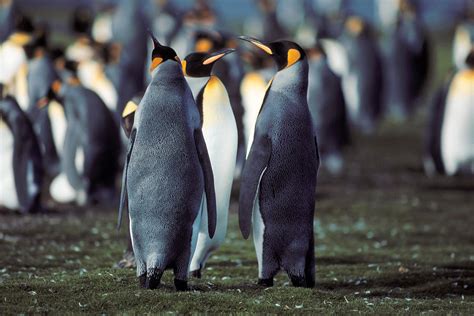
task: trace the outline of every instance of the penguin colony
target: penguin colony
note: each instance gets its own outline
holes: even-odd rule
[[[315,283],[314,233],[313,226],[317,177],[320,165],[333,177],[344,170],[344,147],[350,144],[350,129],[373,134],[384,112],[402,120],[412,114],[428,77],[429,45],[414,1],[398,0],[397,17],[388,33],[390,44],[389,62],[386,66],[371,25],[361,17],[349,13],[336,28],[305,1],[308,28],[299,28],[294,36],[298,42],[287,40],[291,23],[281,18],[273,1],[258,1],[263,17],[262,32],[254,37],[236,35],[213,29],[215,14],[206,1],[200,1],[192,11],[183,13],[169,1],[163,1],[157,19],[148,24],[140,1],[124,0],[113,11],[106,8],[95,19],[88,7],[80,7],[74,12],[73,25],[76,40],[65,50],[51,48],[48,25],[33,25],[29,19],[21,15],[13,1],[3,1],[0,40],[0,207],[25,213],[43,212],[42,195],[46,194],[56,203],[70,203],[80,206],[119,204],[118,228],[127,209],[130,237],[127,258],[121,266],[135,266],[140,285],[145,288],[157,289],[165,269],[173,269],[175,288],[180,291],[188,288],[188,276],[201,277],[209,257],[225,240],[233,179],[240,179],[239,206],[239,226],[245,240],[252,234],[258,263],[258,284],[272,287],[275,274],[284,269],[294,286],[313,287]],[[433,98],[427,132],[424,165],[427,174],[474,174],[474,30],[472,21],[465,21],[456,31],[453,62],[456,68]],[[122,167],[121,193],[116,191],[116,177]]]

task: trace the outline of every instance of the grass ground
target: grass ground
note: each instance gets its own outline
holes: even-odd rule
[[[47,214],[35,216],[20,216],[0,212],[0,314],[27,313],[147,313],[162,312],[195,313],[199,312],[332,313],[342,314],[353,313],[394,314],[403,313],[474,314],[474,237],[473,230],[474,180],[470,178],[425,178],[421,168],[423,114],[403,125],[385,122],[375,136],[355,136],[354,144],[346,153],[348,165],[341,177],[334,178],[322,172],[319,177],[315,220],[317,284],[314,289],[292,288],[285,274],[278,274],[274,288],[264,289],[256,286],[257,264],[252,242],[243,240],[237,226],[237,185],[233,193],[227,240],[220,250],[211,257],[201,280],[191,280],[192,292],[175,293],[171,272],[165,273],[163,287],[154,291],[139,289],[134,270],[119,270],[111,267],[121,256],[126,243],[126,229],[115,231],[116,209],[79,209],[70,207],[54,208]]]

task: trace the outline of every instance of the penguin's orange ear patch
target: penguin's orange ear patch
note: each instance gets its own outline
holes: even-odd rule
[[[198,52],[206,53],[210,51],[213,47],[213,43],[208,39],[199,39],[195,44],[195,51]]]
[[[183,74],[186,75],[187,60],[186,62],[186,60],[182,60],[181,62]]]
[[[154,70],[162,63],[163,59],[164,58],[156,57],[154,59],[153,57],[152,63],[150,67],[150,72],[152,72]]]
[[[135,102],[131,101],[129,101],[126,105],[122,113],[122,118],[124,118],[135,112],[137,110],[138,106]]]
[[[349,17],[345,24],[346,29],[351,33],[355,35],[359,35],[364,29],[365,27],[365,25],[362,19],[358,17],[352,16],[353,17]]]
[[[203,65],[207,65],[212,63],[218,60],[224,56],[226,55],[226,53],[222,53],[217,55],[216,55],[208,58],[203,61]]]
[[[295,63],[301,58],[301,53],[296,49],[292,48],[288,50],[287,57],[287,66],[285,67],[289,67]]]
[[[59,80],[55,80],[52,84],[51,88],[53,92],[57,94],[60,90],[62,86],[61,82]]]

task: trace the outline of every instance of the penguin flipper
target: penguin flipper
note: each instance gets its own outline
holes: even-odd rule
[[[254,140],[248,158],[244,166],[241,182],[239,201],[239,226],[243,236],[246,240],[248,238],[250,233],[253,207],[257,192],[262,173],[263,173],[267,166],[270,159],[272,148],[271,139],[266,136],[261,136]]]
[[[211,164],[203,134],[201,128],[195,130],[194,135],[195,142],[201,166],[203,171],[205,184],[205,192],[207,201],[208,223],[208,227],[209,237],[213,238],[216,228],[217,215],[216,206],[216,201],[213,172]]]
[[[28,202],[27,173],[27,169],[28,159],[26,150],[22,150],[20,141],[14,143],[14,153],[18,153],[17,154],[13,161],[14,179],[16,192],[20,206],[22,212],[29,212]]]
[[[126,202],[127,204],[127,209],[128,207],[128,201],[127,184],[128,166],[135,139],[136,133],[136,129],[134,129],[131,133],[129,142],[129,146],[126,157],[122,176],[122,185],[121,189],[119,209],[117,225],[117,230],[119,230],[121,226],[123,214],[123,211],[125,207]]]

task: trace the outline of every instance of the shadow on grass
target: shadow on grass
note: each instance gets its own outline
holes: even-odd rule
[[[435,271],[419,271],[404,273],[385,273],[375,278],[362,278],[346,281],[336,281],[322,282],[318,283],[318,287],[325,290],[334,291],[346,290],[348,292],[354,293],[358,292],[371,297],[385,297],[402,298],[406,297],[421,298],[437,298],[456,295],[474,296],[474,270],[471,265],[466,269],[460,269],[456,264],[455,269],[449,268],[442,268]]]

